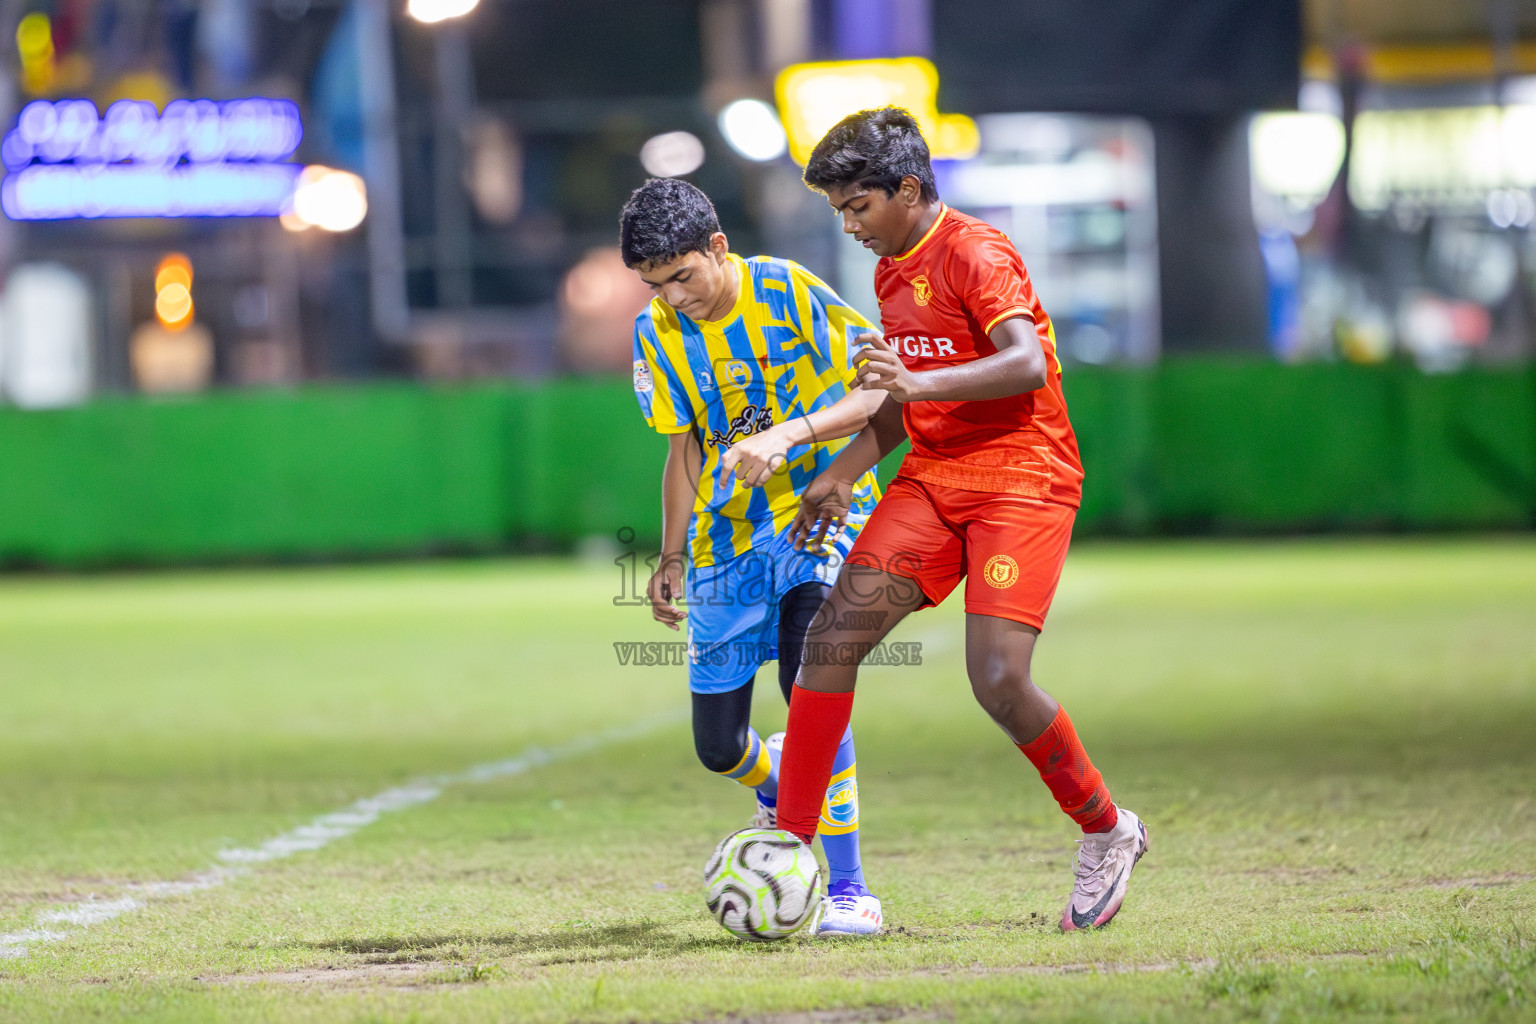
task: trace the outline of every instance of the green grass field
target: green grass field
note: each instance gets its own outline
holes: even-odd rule
[[[0,1020],[579,1021],[1148,1020],[1533,1020],[1536,996],[1536,541],[1522,540],[1082,545],[1073,555],[1037,660],[1037,679],[1067,705],[1119,801],[1143,814],[1153,837],[1120,917],[1102,933],[1062,935],[1054,927],[1069,884],[1073,831],[1024,761],[971,701],[961,668],[961,605],[915,615],[896,637],[924,643],[924,664],[866,671],[857,708],[867,868],[891,930],[875,941],[744,946],[718,929],[700,905],[699,869],[716,839],[745,822],[750,796],[693,762],[682,669],[620,667],[613,642],[673,639],[638,608],[614,607],[618,569],[553,560],[0,580],[0,935]],[[480,779],[440,779],[438,796],[323,831],[292,831],[392,787],[516,756],[536,747],[557,753]],[[221,853],[285,836],[320,836],[321,847],[211,875]],[[784,720],[775,686],[760,687],[758,725],[765,734]],[[581,748],[562,746],[636,722],[637,732]]]

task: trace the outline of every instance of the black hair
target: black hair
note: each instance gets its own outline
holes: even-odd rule
[[[652,178],[633,192],[620,213],[620,243],[622,259],[631,268],[644,263],[666,263],[688,252],[708,252],[712,235],[720,231],[717,214],[709,198],[692,184],[673,178]]]
[[[884,108],[863,110],[843,118],[815,146],[804,172],[804,180],[811,188],[824,193],[833,188],[854,185],[865,188],[879,187],[889,196],[894,195],[904,177],[910,175],[919,180],[922,198],[932,202],[939,198],[930,160],[930,153],[917,120],[904,108],[889,106]]]

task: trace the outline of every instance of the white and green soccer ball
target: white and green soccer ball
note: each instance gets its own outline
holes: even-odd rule
[[[741,939],[752,941],[772,941],[790,936],[812,921],[820,907],[821,869],[811,849],[790,833],[777,829],[749,828],[734,833],[721,841],[707,863],[704,872],[706,905],[722,926]]]

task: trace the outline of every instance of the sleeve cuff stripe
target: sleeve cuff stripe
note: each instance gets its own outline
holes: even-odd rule
[[[1014,316],[1022,316],[1032,321],[1029,310],[1023,307],[1016,307],[1005,311],[997,316],[984,327],[984,333],[988,334],[1001,322]]]

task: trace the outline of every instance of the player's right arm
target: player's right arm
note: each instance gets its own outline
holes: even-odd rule
[[[677,326],[666,305],[656,302],[637,317],[633,347],[635,396],[647,424],[668,438],[668,453],[664,468],[662,488],[663,542],[656,567],[648,583],[647,592],[654,618],[675,631],[688,614],[675,604],[682,595],[687,559],[688,534],[695,504],[697,475],[702,464],[702,454],[694,426],[694,416],[687,393],[680,388],[663,342]]]
[[[647,590],[654,618],[675,631],[688,614],[675,604],[682,594],[689,526],[693,514],[695,498],[693,479],[701,457],[698,439],[692,431],[668,434],[669,449],[663,473],[662,494],[662,546],[657,566],[649,581]]]
[[[854,486],[859,479],[907,438],[899,402],[888,397],[872,415],[869,423],[802,492],[800,505],[788,536],[797,549],[819,548],[828,534],[834,534],[841,528],[852,505]]]

